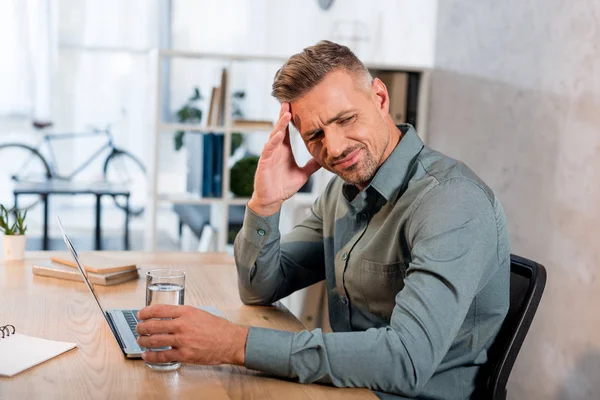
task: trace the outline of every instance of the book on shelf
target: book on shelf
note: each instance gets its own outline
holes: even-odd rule
[[[407,107],[407,113],[406,122],[412,125],[418,129],[417,124],[418,105],[420,76],[418,73],[408,73],[408,84]]]
[[[255,129],[268,130],[273,128],[273,122],[269,120],[262,120],[240,119],[236,119],[232,121],[232,129]]]
[[[375,75],[386,85],[389,96],[389,113],[395,124],[402,124],[407,122],[407,102],[408,96],[409,74],[404,72],[384,71]]]
[[[43,261],[35,263],[32,268],[33,274],[40,276],[52,277],[56,278],[83,282],[83,279],[79,270],[59,263]],[[128,281],[138,279],[139,276],[137,268],[133,270],[130,270],[114,272],[104,274],[100,274],[88,272],[88,278],[91,283],[106,286],[114,285]]]
[[[202,185],[201,191],[202,197],[213,197],[213,178],[214,164],[213,160],[214,150],[214,142],[213,137],[216,136],[212,133],[206,133],[202,135],[202,145],[203,149],[202,162]]]
[[[118,272],[133,271],[137,271],[137,267],[136,264],[120,262],[104,257],[100,255],[83,253],[78,257],[85,271],[97,274],[106,274]],[[65,255],[55,256],[51,257],[52,262],[64,265],[73,268],[78,268],[75,262],[71,257],[71,256],[65,253]]]
[[[211,94],[211,99],[210,99],[208,115],[207,120],[207,126],[212,126],[218,124],[219,116],[219,109],[221,101],[222,92],[220,87],[213,87]]]
[[[226,100],[228,92],[228,73],[226,68],[222,68],[220,90],[221,94],[218,99],[218,114],[217,112],[218,117],[216,121],[214,121],[217,125],[221,126],[225,125],[225,110]]]
[[[223,164],[224,138],[224,134],[213,134],[213,147],[214,155],[213,162],[212,193],[214,197],[221,197],[222,193]]]
[[[201,195],[206,198],[215,197],[221,197],[222,193],[223,163],[224,141],[224,134],[220,133],[206,133],[202,135],[202,146],[203,150],[202,155],[201,172],[202,176],[201,189]]]

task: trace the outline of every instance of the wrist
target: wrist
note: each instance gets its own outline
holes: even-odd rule
[[[278,212],[281,208],[283,202],[276,202],[268,204],[264,204],[252,197],[247,205],[255,214],[265,217],[272,215]]]
[[[234,330],[231,336],[232,341],[231,346],[232,351],[230,360],[229,364],[243,366],[245,365],[245,361],[246,345],[249,332],[249,327],[242,326],[238,325],[234,325]]]

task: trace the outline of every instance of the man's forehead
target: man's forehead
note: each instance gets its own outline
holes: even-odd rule
[[[318,128],[318,121],[325,123],[330,120],[341,114],[352,111],[360,106],[356,103],[361,101],[364,95],[352,80],[350,75],[344,71],[337,71],[332,73],[322,82],[315,88],[299,98],[290,102],[289,103],[292,121],[297,130],[302,133]]]
[[[301,116],[299,112],[294,112],[290,103],[290,112],[292,115],[292,122],[298,131],[302,134],[319,128],[321,124],[328,125],[342,118],[343,116],[358,111],[353,107],[342,107],[331,110],[321,110],[320,115],[316,118],[312,118],[319,110],[311,110],[312,114]],[[310,121],[320,120],[320,123],[315,124]]]

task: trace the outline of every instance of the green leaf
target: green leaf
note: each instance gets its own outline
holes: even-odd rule
[[[11,235],[14,235],[17,230],[17,222],[15,221],[10,229],[10,233],[7,234]]]
[[[176,151],[179,151],[183,146],[184,142],[183,138],[184,139],[185,132],[183,131],[177,131],[174,136],[174,147]]]
[[[10,229],[8,225],[9,224],[8,211],[3,205],[0,205],[0,230],[6,234],[10,234]]]
[[[195,108],[190,107],[190,111],[189,109],[190,115],[190,119],[194,120],[200,121],[202,117],[202,110]]]
[[[234,132],[231,136],[231,155],[233,155],[237,149],[238,148],[242,145],[243,141],[243,136],[242,134],[238,132]]]
[[[201,100],[202,98],[198,87],[195,87],[194,89],[194,93],[189,99],[189,101],[194,101]]]
[[[22,213],[16,209],[17,229],[18,233],[22,235],[24,235],[26,230],[26,226],[24,224],[25,219],[27,214],[27,210],[26,210]]]

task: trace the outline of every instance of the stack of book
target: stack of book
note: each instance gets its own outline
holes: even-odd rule
[[[99,255],[89,255],[83,254],[79,257],[81,263],[87,274],[90,283],[106,286],[113,285],[131,280],[137,279],[139,275],[137,266],[134,264],[118,262]],[[52,257],[50,262],[46,261],[35,263],[32,268],[35,275],[44,276],[77,281],[84,281],[74,261],[66,256],[60,256]]]

